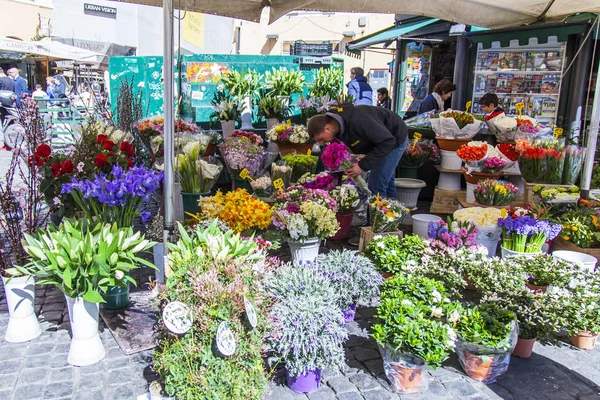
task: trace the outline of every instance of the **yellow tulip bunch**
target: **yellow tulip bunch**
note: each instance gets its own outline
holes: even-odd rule
[[[213,196],[200,199],[200,206],[202,217],[213,219],[215,217],[224,222],[235,232],[242,232],[247,229],[265,229],[269,227],[271,223],[271,208],[268,204],[253,197],[244,189],[238,189],[223,195],[220,190]]]

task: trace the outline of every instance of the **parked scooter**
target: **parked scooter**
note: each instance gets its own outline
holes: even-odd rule
[[[15,103],[16,95],[11,91],[0,90],[0,136],[4,141],[4,145],[14,149],[17,146],[24,147],[25,130],[19,122],[19,114]]]

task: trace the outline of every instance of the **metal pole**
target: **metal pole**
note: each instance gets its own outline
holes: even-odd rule
[[[396,46],[394,62],[393,67],[393,81],[391,86],[392,90],[392,110],[398,114],[399,99],[400,95],[400,87],[399,80],[400,72],[399,70],[402,65],[401,59],[401,40],[399,37],[396,41]]]
[[[595,155],[600,121],[600,76],[596,78],[596,83],[590,124],[586,150],[586,155],[583,170],[581,189],[581,197],[585,199],[589,199],[589,194],[593,169]],[[600,59],[598,63],[600,72]]]
[[[173,167],[174,161],[174,64],[173,41],[173,0],[163,0],[163,39],[164,43],[163,52],[164,110],[164,200],[164,223],[163,240],[165,244],[164,249],[165,260],[164,261],[164,270],[157,273],[157,280],[161,283],[165,283],[165,270],[168,270],[167,256],[168,250],[166,246],[174,226],[173,215],[173,195],[174,173]]]
[[[467,81],[467,74],[468,58],[469,42],[465,37],[459,36],[456,40],[456,51],[454,69],[453,82],[457,88],[453,95],[452,94],[451,108],[457,110],[461,110],[465,106]]]

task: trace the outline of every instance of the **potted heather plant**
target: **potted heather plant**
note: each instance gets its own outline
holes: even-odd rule
[[[152,264],[136,255],[152,247],[155,243],[148,241],[139,233],[133,233],[133,227],[119,227],[115,224],[111,225],[96,224],[91,228],[86,221],[71,223],[65,220],[58,228],[38,231],[38,238],[26,234],[24,248],[30,258],[30,262],[24,267],[15,267],[17,272],[34,276],[39,279],[39,284],[55,284],[66,296],[73,339],[69,350],[68,361],[71,365],[82,366],[94,364],[104,358],[105,351],[98,333],[99,303],[104,301],[103,294],[108,293],[110,287],[125,286],[135,282],[127,273],[136,268],[141,264],[153,268]]]
[[[516,317],[514,313],[488,305],[467,307],[452,324],[457,334],[456,352],[463,370],[473,379],[481,381],[487,384],[493,382],[508,369],[511,354],[516,344],[517,338],[517,328]]]
[[[273,225],[287,234],[293,261],[298,264],[314,261],[318,254],[321,240],[333,236],[339,228],[335,215],[337,208],[336,202],[325,191],[317,189],[309,189],[299,186],[293,186],[283,193],[281,193],[275,197],[275,203],[272,209],[272,221]]]
[[[287,384],[294,391],[300,393],[311,393],[319,388],[322,369],[328,368],[338,369],[344,365],[344,352],[343,343],[349,336],[343,327],[344,319],[342,312],[338,306],[340,297],[331,280],[313,268],[301,267],[288,264],[276,271],[272,278],[267,281],[266,289],[275,302],[270,312],[270,317],[273,327],[267,335],[267,344],[281,360],[285,361]]]
[[[340,186],[335,187],[330,193],[331,197],[337,202],[338,208],[336,218],[340,226],[340,228],[331,239],[334,240],[340,240],[347,239],[350,235],[351,224],[354,214],[354,212],[360,201],[360,196],[355,185],[351,183],[345,183]]]
[[[338,304],[344,314],[345,322],[348,323],[354,319],[357,306],[371,300],[379,294],[379,286],[383,283],[383,279],[377,271],[369,259],[356,253],[357,252],[345,249],[340,251],[336,250],[330,252],[319,256],[313,265],[316,270],[331,280],[333,285],[340,295],[340,301]]]

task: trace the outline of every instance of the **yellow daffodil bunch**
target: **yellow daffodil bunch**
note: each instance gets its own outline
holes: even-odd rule
[[[268,204],[253,197],[244,189],[238,189],[223,195],[220,190],[214,196],[201,198],[199,205],[200,205],[201,213],[203,218],[217,218],[228,225],[234,232],[242,232],[247,229],[265,229],[269,227],[271,223],[271,208]]]
[[[506,210],[502,209],[477,207],[468,207],[470,208],[465,208],[455,211],[453,215],[454,220],[461,222],[471,222],[479,226],[494,226],[498,224],[498,219],[506,217]]]

